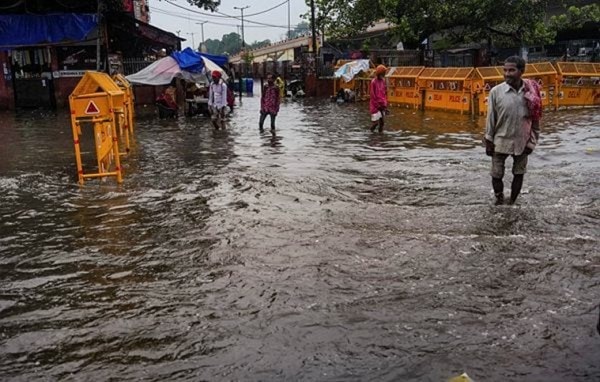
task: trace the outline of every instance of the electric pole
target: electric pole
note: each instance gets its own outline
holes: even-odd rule
[[[190,32],[185,34],[191,35],[192,39],[192,49],[195,49],[195,45],[194,36],[196,33],[194,32]]]
[[[315,13],[314,0],[310,0],[311,14],[311,19],[312,39],[312,48],[314,57],[316,58],[316,53],[317,55],[316,48],[316,32],[315,17]]]
[[[205,23],[209,22],[207,21],[201,21],[203,22],[198,22],[195,24],[199,24],[201,25],[201,29],[202,45],[204,45],[205,44],[204,31],[203,27]]]
[[[242,42],[242,51],[245,46],[244,35],[244,16],[243,11],[251,6],[245,6],[243,7],[234,7],[234,9],[238,10],[238,8],[241,12],[241,24]]]
[[[288,19],[288,32],[287,39],[290,39],[291,37],[290,19],[290,0],[287,1]]]

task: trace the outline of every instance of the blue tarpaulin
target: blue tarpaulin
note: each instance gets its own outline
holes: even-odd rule
[[[228,57],[226,56],[213,55],[209,54],[196,52],[189,47],[179,52],[173,52],[171,55],[177,62],[180,68],[183,70],[194,73],[201,73],[205,65],[201,57],[204,57],[210,60],[220,66],[224,66],[228,61]]]
[[[96,14],[59,14],[39,15],[5,14],[0,16],[0,46],[17,46],[47,44],[58,43],[68,41],[82,41],[98,24]]]

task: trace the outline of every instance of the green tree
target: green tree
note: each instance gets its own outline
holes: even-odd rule
[[[290,38],[296,38],[302,35],[306,34],[310,32],[310,24],[306,22],[300,22],[295,28],[290,31],[287,37]]]
[[[271,44],[271,41],[268,39],[261,41],[256,41],[252,43],[249,45],[248,46],[249,49],[255,49],[267,46]]]
[[[393,32],[398,40],[408,43],[417,43],[434,33],[443,34],[446,40],[453,43],[488,40],[489,41],[505,41],[511,44],[529,44],[548,43],[553,41],[558,29],[598,19],[598,4],[582,7],[571,7],[565,10],[565,15],[554,17],[548,20],[546,10],[551,3],[556,4],[558,0],[507,0],[501,3],[497,0],[360,0],[314,0],[316,9],[317,29],[325,28],[327,35],[331,37],[348,37],[362,32],[379,20],[391,21],[395,26]],[[310,12],[304,17],[309,18]]]
[[[381,8],[383,1],[361,0],[314,0],[315,10],[315,29],[318,31],[325,31],[327,35],[334,38],[339,37],[345,37],[355,35],[386,15]],[[302,17],[310,21],[311,17],[311,12],[309,11]],[[310,6],[310,0],[305,0],[306,4]]]
[[[223,50],[223,45],[221,40],[213,39],[207,39],[209,40],[205,40],[205,45],[208,53],[215,54],[221,54],[225,52],[224,48]]]
[[[187,0],[187,2],[191,5],[193,5],[213,12],[216,11],[221,2],[220,0]]]
[[[232,55],[237,54],[241,49],[242,42],[241,37],[238,33],[232,32],[228,34],[222,36],[223,51],[228,53]]]
[[[568,29],[580,28],[587,23],[600,23],[600,5],[596,4],[592,4],[581,7],[571,6],[566,9],[565,13],[551,17],[549,22],[551,30],[558,31]]]

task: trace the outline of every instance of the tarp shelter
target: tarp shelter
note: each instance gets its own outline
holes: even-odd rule
[[[206,70],[210,71],[215,70],[223,71],[219,69],[229,62],[226,56],[213,55],[205,53],[201,53],[194,51],[189,47],[180,52],[173,52],[171,56],[176,60],[182,70],[184,70],[195,73],[201,73]]]
[[[50,44],[71,41],[79,41],[84,40],[97,25],[98,21],[96,14],[51,14],[47,15],[17,14],[8,14],[4,15],[0,15],[0,47],[37,45]]]
[[[221,72],[224,80],[228,80],[228,77],[218,63],[222,65],[227,64],[227,57],[223,56],[208,55],[203,53],[194,52],[189,47],[180,52],[175,52],[170,56],[158,60],[152,64],[138,72],[125,77],[128,81],[135,84],[156,85],[166,85],[170,84],[173,78],[180,78],[189,82],[207,82],[207,77],[206,73],[216,70]],[[218,61],[213,61],[210,57]]]
[[[346,82],[350,82],[355,76],[361,72],[368,72],[370,68],[370,61],[366,59],[360,59],[362,60],[357,60],[346,63],[339,67],[334,73],[334,78],[342,78]]]

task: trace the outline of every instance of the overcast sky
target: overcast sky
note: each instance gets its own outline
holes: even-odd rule
[[[192,45],[192,32],[196,48],[202,40],[200,22],[207,21],[204,25],[204,39],[221,39],[223,35],[233,32],[238,32],[238,27],[241,23],[240,19],[241,11],[233,7],[251,6],[244,10],[244,36],[247,43],[269,39],[274,42],[283,39],[287,31],[288,19],[288,1],[290,12],[290,22],[292,31],[298,23],[303,21],[300,16],[309,10],[304,0],[226,0],[222,0],[217,13],[212,13],[190,5],[186,0],[149,0],[150,12],[150,24],[165,30],[178,34],[188,40],[182,43],[182,49]],[[263,23],[282,27],[269,27],[251,22]],[[278,7],[262,14],[253,15],[267,10],[278,5]],[[191,12],[185,9],[192,10],[199,13]]]

